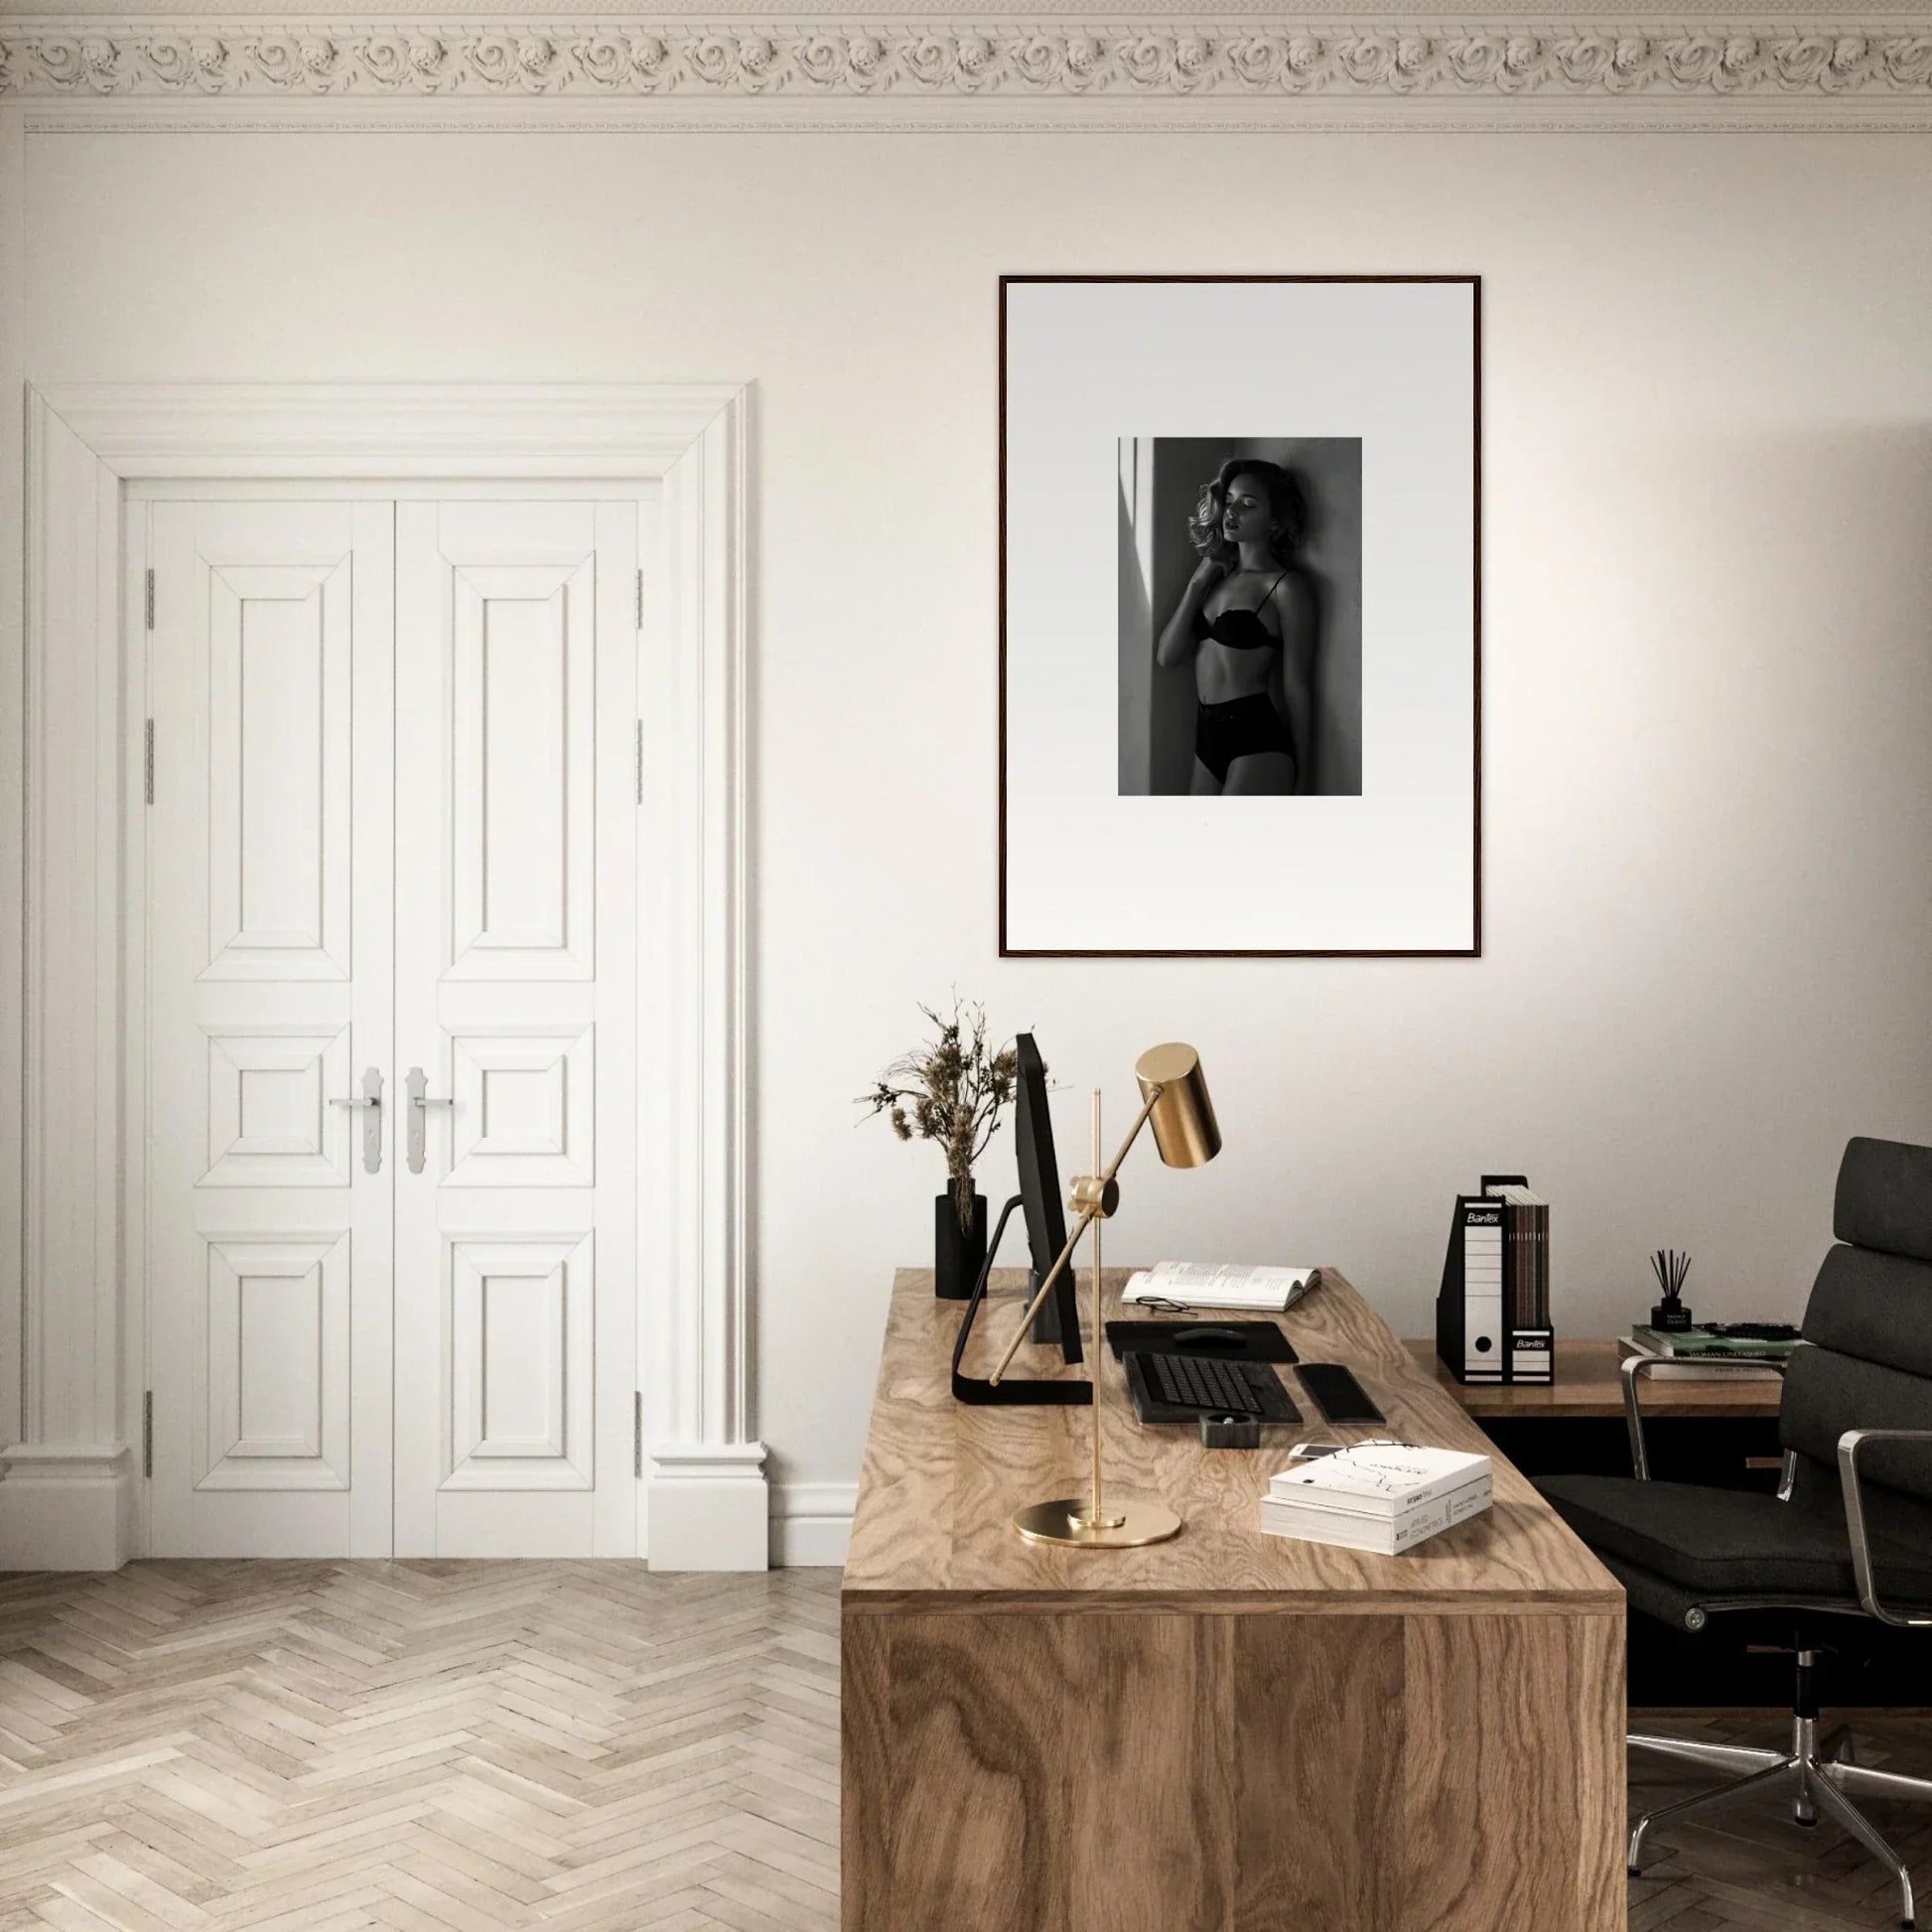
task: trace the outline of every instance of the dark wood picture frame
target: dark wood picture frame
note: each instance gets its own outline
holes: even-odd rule
[[[1482,620],[1481,466],[1482,392],[1481,275],[1109,274],[1014,275],[999,277],[998,421],[999,495],[998,510],[999,730],[998,927],[1001,958],[1475,958],[1481,956],[1482,842],[1481,623]],[[1008,644],[1009,289],[1028,284],[1297,284],[1466,285],[1472,300],[1472,462],[1471,655],[1473,740],[1471,821],[1473,843],[1470,944],[1465,947],[1366,948],[1098,948],[1015,947],[1008,931]]]

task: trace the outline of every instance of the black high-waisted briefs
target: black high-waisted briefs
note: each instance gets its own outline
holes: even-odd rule
[[[1254,693],[1222,703],[1201,703],[1197,705],[1196,757],[1223,786],[1231,763],[1241,757],[1278,751],[1293,759],[1294,749],[1286,725],[1266,693]]]

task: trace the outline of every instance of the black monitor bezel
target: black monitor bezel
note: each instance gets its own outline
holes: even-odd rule
[[[1030,1293],[1035,1292],[1066,1244],[1066,1231],[1050,1114],[1046,1070],[1033,1035],[1024,1032],[1016,1035],[1016,1159],[1032,1263]],[[1064,1361],[1072,1365],[1084,1359],[1076,1307],[1073,1268],[1068,1266],[1036,1317],[1031,1334],[1035,1342],[1060,1345]]]

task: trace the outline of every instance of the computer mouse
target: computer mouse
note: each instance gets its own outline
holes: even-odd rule
[[[1245,1349],[1247,1339],[1240,1330],[1230,1327],[1205,1324],[1174,1330],[1172,1337],[1173,1345],[1177,1349],[1223,1348],[1231,1344]]]

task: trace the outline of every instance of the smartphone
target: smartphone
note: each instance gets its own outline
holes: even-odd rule
[[[1351,1371],[1345,1365],[1326,1363],[1303,1363],[1296,1369],[1305,1387],[1324,1421],[1330,1424],[1365,1424],[1386,1422],[1386,1418],[1367,1395]]]

